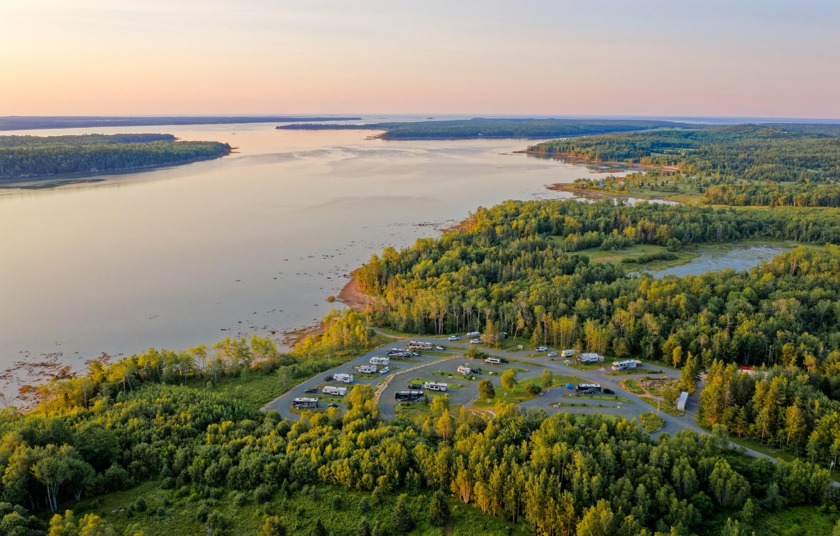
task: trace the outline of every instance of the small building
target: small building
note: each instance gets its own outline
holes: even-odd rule
[[[687,391],[683,391],[680,395],[677,402],[677,409],[681,411],[685,411],[686,410],[686,406],[688,399],[689,394]]]

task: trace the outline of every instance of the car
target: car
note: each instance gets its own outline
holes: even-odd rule
[[[329,382],[333,380],[333,376],[331,375],[329,375],[324,378],[324,381]]]
[[[326,407],[331,408],[335,408],[339,407],[338,404],[334,403],[331,403]]]
[[[471,339],[470,342],[470,344],[480,344],[482,341],[479,339]]]
[[[390,372],[390,368],[386,366],[379,370],[378,373],[381,375],[388,374],[386,373]]]
[[[448,337],[448,340],[451,342],[457,341],[461,339],[461,337],[454,335]]]
[[[605,387],[602,391],[604,394],[611,395],[615,394],[615,393],[612,389],[606,388]]]
[[[482,373],[482,369],[480,368],[471,368],[471,373],[477,375],[483,374]]]
[[[535,349],[536,352],[545,352],[549,349],[548,348],[544,346],[540,346]]]
[[[316,388],[309,388],[304,391],[304,392],[308,394],[318,393],[318,389]]]
[[[435,346],[435,350],[441,351],[445,350],[445,347],[440,345],[436,345],[438,346]]]
[[[416,356],[414,357],[421,356],[421,354],[420,352],[412,351],[411,354],[411,356]]]
[[[559,356],[557,352],[551,352],[547,354],[547,357],[551,358]]]
[[[410,383],[408,385],[408,389],[411,390],[418,390],[422,389],[422,384]]]

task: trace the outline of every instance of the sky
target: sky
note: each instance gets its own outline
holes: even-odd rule
[[[840,118],[840,0],[585,0],[297,0],[0,0],[0,115],[332,114],[445,114],[697,116]]]

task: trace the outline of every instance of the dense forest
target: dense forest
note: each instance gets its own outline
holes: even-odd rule
[[[215,142],[178,141],[174,136],[166,134],[126,134],[106,135],[79,135],[39,137],[33,136],[0,136],[0,180],[40,178],[63,174],[90,174],[125,171],[177,164],[220,157],[230,153],[231,148],[228,144]]]
[[[717,272],[682,279],[672,278],[629,277],[622,264],[590,262],[588,254],[575,253],[588,248],[622,249],[638,244],[656,244],[675,251],[689,244],[728,242],[750,238],[783,238],[818,244],[840,242],[840,221],[834,213],[785,209],[743,211],[695,207],[654,205],[624,206],[608,202],[542,201],[538,202],[511,202],[478,211],[459,227],[437,239],[425,239],[402,251],[387,249],[356,273],[361,287],[379,298],[370,309],[376,321],[408,332],[447,333],[482,329],[491,321],[497,330],[531,337],[535,344],[550,343],[566,348],[578,344],[593,351],[671,361],[676,348],[682,357],[672,364],[681,366],[689,353],[699,357],[706,368],[716,359],[743,364],[807,364],[812,370],[835,370],[840,348],[840,329],[837,322],[840,281],[840,248],[799,248],[747,273]]]
[[[579,186],[589,189],[613,191],[642,196],[647,192],[661,193],[678,192],[695,194],[701,203],[743,206],[840,206],[840,125],[740,125],[690,130],[667,129],[648,132],[622,133],[546,142],[528,148],[530,153],[550,157],[571,157],[591,162],[612,161],[662,167],[672,172],[670,176],[640,174],[604,181],[581,180]]]
[[[580,136],[616,132],[625,132],[663,128],[686,127],[691,126],[669,121],[635,120],[552,119],[475,118],[467,120],[449,120],[378,123],[364,125],[326,124],[309,123],[278,126],[277,129],[300,130],[329,130],[344,129],[367,130],[386,130],[380,137],[389,140],[455,139],[508,138],[536,139],[563,136]]]
[[[0,131],[17,130],[74,128],[173,125],[246,124],[252,123],[299,122],[316,121],[320,122],[360,120],[362,117],[332,116],[312,116],[308,117],[300,116],[143,116],[137,117],[123,116],[6,116],[0,118]]]
[[[198,524],[211,534],[231,533],[235,511],[218,506],[230,494],[239,508],[266,504],[263,534],[407,534],[416,528],[448,525],[457,503],[470,505],[489,517],[545,535],[611,535],[711,533],[746,534],[766,515],[800,504],[837,507],[838,496],[828,485],[828,471],[803,461],[773,463],[760,459],[748,459],[722,448],[718,436],[701,436],[685,431],[653,441],[636,425],[623,420],[521,412],[510,405],[498,404],[492,421],[468,412],[451,412],[444,397],[434,399],[424,420],[380,421],[370,386],[356,386],[347,397],[348,411],[310,414],[293,423],[206,390],[195,378],[221,383],[236,376],[312,374],[316,360],[278,353],[269,340],[223,340],[207,358],[222,363],[216,370],[193,359],[176,360],[173,353],[152,350],[119,363],[91,362],[88,374],[72,381],[89,387],[86,396],[55,396],[26,416],[9,409],[0,414],[0,533],[11,535],[116,534],[110,521],[143,520],[145,516],[164,517],[185,506]],[[322,521],[298,516],[294,510],[268,508],[278,500],[283,504],[318,494],[317,485],[367,492],[369,498],[327,531]],[[152,509],[140,495],[127,511],[104,512],[88,501],[85,515],[70,512],[77,500],[126,490],[150,479],[156,480],[169,499]],[[386,521],[368,522],[374,503],[402,493]]]

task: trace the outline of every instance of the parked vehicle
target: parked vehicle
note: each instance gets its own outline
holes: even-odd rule
[[[304,393],[309,394],[313,394],[318,392],[318,389],[316,388],[309,388],[305,390]]]
[[[409,390],[407,391],[397,391],[395,394],[395,400],[403,402],[417,402],[422,400],[426,396],[422,391],[414,390]]]
[[[425,382],[422,387],[427,390],[444,392],[448,390],[448,384],[444,383],[430,382]]]
[[[371,365],[389,365],[390,361],[390,357],[371,357],[369,361]]]
[[[326,407],[331,408],[337,408],[339,407],[338,404],[334,403],[331,403]]]
[[[626,360],[624,361],[618,361],[612,363],[612,370],[617,371],[629,369],[634,369],[640,367],[642,364],[642,362],[638,360]]]
[[[612,395],[616,394],[615,393],[612,389],[607,388],[603,388],[602,392],[605,394]]]
[[[438,345],[434,347],[435,350],[440,351],[444,351],[445,349],[445,347],[440,345]]]
[[[479,338],[481,334],[477,331],[474,331],[466,333],[466,337],[469,338]]]
[[[293,399],[292,406],[297,409],[311,409],[318,408],[319,402],[319,398],[308,398],[302,397]]]
[[[324,378],[325,383],[326,382],[333,381],[333,376],[331,375],[329,375]]]
[[[544,346],[540,346],[534,349],[537,352],[544,352],[548,351],[548,348]]]
[[[551,358],[558,357],[558,353],[556,352],[551,352],[547,354],[547,357]]]
[[[470,344],[481,344],[481,339],[477,339],[472,339],[470,340]]]
[[[390,372],[390,368],[386,366],[387,367],[383,367],[380,371],[379,369],[379,374],[382,375],[386,374]]]
[[[451,342],[457,341],[461,339],[461,337],[459,336],[453,335],[448,337],[448,340]]]
[[[324,395],[338,396],[342,397],[346,395],[348,391],[348,387],[330,386],[324,386],[321,391]]]
[[[373,374],[377,372],[377,365],[360,365],[355,367],[356,371],[361,374]]]
[[[501,359],[499,358],[493,357],[489,357],[484,360],[484,362],[490,364],[501,364]]]
[[[580,355],[580,361],[583,363],[595,363],[604,361],[604,357],[596,353],[584,353]]]
[[[574,389],[575,387],[575,385],[571,383],[567,383],[566,385],[565,383],[565,387],[569,389]]]
[[[464,365],[457,367],[457,373],[464,375],[469,375],[472,373],[472,369],[468,366]]]
[[[414,383],[409,383],[408,385],[408,389],[411,390],[418,390],[423,388],[424,387],[420,384]]]
[[[601,392],[601,384],[577,384],[577,391],[581,394],[593,394]]]
[[[354,383],[354,378],[353,374],[338,373],[333,376],[334,381],[345,383]]]
[[[561,356],[564,358],[572,358],[576,356],[578,352],[574,349],[567,349],[562,351]]]
[[[410,341],[408,345],[408,350],[424,350],[428,351],[433,349],[433,345],[431,342],[419,341]]]

